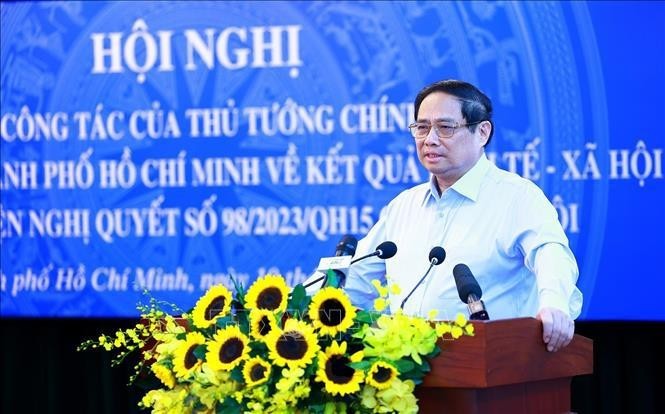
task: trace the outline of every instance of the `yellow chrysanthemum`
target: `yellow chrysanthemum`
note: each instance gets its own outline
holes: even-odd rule
[[[396,379],[391,382],[391,386],[388,388],[383,390],[379,390],[376,395],[381,405],[385,407],[389,407],[394,412],[407,414],[412,413],[418,413],[417,399],[415,397],[413,393],[415,386],[414,382],[410,380],[403,381]]]
[[[193,322],[196,327],[204,329],[209,327],[214,324],[217,319],[229,314],[232,297],[231,292],[224,286],[220,284],[212,287],[197,302],[192,313]]]
[[[288,295],[288,287],[285,280],[282,276],[269,274],[256,280],[248,290],[245,299],[246,302],[245,307],[249,309],[264,309],[276,312],[282,312],[286,310]]]
[[[174,371],[177,377],[182,378],[186,378],[200,368],[203,362],[195,356],[194,352],[198,346],[205,344],[205,338],[200,332],[192,332],[187,334],[185,340],[178,347],[175,351],[173,361],[174,367]]]
[[[361,392],[361,405],[369,409],[373,412],[391,412],[409,414],[418,412],[417,400],[413,394],[415,386],[414,382],[410,380],[402,381],[397,378],[391,382],[390,387],[382,390],[377,389],[371,386],[365,386]]]
[[[271,311],[263,309],[254,309],[250,312],[249,319],[251,336],[255,338],[264,339],[273,329],[279,329],[274,313]]]
[[[383,361],[376,361],[371,367],[367,374],[366,379],[367,384],[371,385],[378,389],[385,389],[390,387],[391,383],[397,376],[397,371],[395,367]]]
[[[428,312],[427,317],[427,319],[431,321],[434,321],[436,318],[438,314],[438,310],[436,309],[432,309]]]
[[[421,364],[421,355],[426,355],[433,351],[436,345],[437,335],[436,331],[426,319],[411,317],[398,312],[393,315],[382,315],[376,322],[377,327],[364,327],[360,333],[366,346],[365,355],[396,360],[409,355],[416,363]]]
[[[170,389],[174,388],[175,384],[176,384],[176,380],[173,374],[170,369],[163,365],[154,362],[151,366],[151,370],[158,379],[166,386]]]
[[[341,289],[331,287],[327,287],[317,292],[312,299],[309,308],[309,316],[315,328],[319,329],[320,334],[333,336],[333,335],[344,332],[353,325],[353,321],[356,315],[356,311],[348,297]]]
[[[179,385],[172,390],[158,389],[149,391],[142,399],[138,406],[145,408],[152,408],[152,413],[184,413],[191,412],[191,407],[188,406],[187,399],[189,395],[188,389]]]
[[[246,335],[242,333],[238,326],[232,325],[225,328],[217,332],[214,337],[212,342],[208,343],[208,351],[206,354],[206,359],[210,367],[214,370],[231,370],[242,362],[249,355],[249,340]]]
[[[316,381],[324,383],[325,390],[332,395],[344,395],[356,392],[359,390],[364,377],[363,371],[352,368],[347,365],[352,362],[357,362],[361,360],[363,356],[362,351],[358,351],[350,357],[346,355],[347,345],[345,341],[339,344],[334,340],[331,345],[323,352],[319,352],[318,367]]]
[[[388,302],[383,298],[378,298],[374,300],[374,305],[373,303],[374,310],[378,311],[376,312],[381,312],[387,308]]]
[[[243,377],[248,387],[261,384],[266,382],[270,375],[271,365],[262,359],[258,357],[254,357],[246,361],[243,367]]]
[[[266,343],[270,352],[270,358],[279,366],[288,366],[291,368],[307,366],[313,359],[320,348],[317,342],[317,337],[312,327],[304,322],[293,319],[288,319],[283,330],[273,330],[266,338]]]
[[[381,298],[385,298],[388,296],[389,292],[387,287],[383,286],[379,280],[378,279],[374,279],[370,282],[375,288],[379,294]]]
[[[455,322],[458,326],[463,327],[467,324],[467,320],[465,316],[461,313],[458,313],[456,316]]]
[[[437,336],[441,337],[442,336],[451,332],[451,325],[447,323],[437,323],[435,327],[436,332]]]
[[[298,404],[299,400],[309,397],[311,390],[309,377],[305,375],[305,370],[301,368],[296,367],[294,368],[285,368],[280,371],[282,376],[275,385],[276,392],[271,395],[271,403],[267,412],[272,413],[282,413],[293,412],[293,408]]]

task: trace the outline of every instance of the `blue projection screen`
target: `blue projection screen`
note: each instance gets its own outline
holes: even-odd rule
[[[364,235],[376,221],[384,205],[402,190],[427,180],[407,128],[413,117],[412,101],[419,89],[436,79],[459,78],[476,84],[494,100],[496,132],[488,151],[491,161],[538,184],[555,206],[580,266],[579,286],[585,297],[582,319],[665,320],[665,228],[664,137],[661,125],[665,117],[665,4],[652,2],[26,2],[1,4],[1,166],[0,173],[1,313],[3,317],[134,317],[143,290],[188,309],[209,286],[235,279],[247,283],[268,272],[283,274],[292,285],[302,281],[344,234]]]

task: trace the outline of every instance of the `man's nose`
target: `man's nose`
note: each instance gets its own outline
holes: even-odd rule
[[[429,132],[426,137],[424,143],[426,145],[439,145],[440,141],[435,126],[432,126],[429,131]]]

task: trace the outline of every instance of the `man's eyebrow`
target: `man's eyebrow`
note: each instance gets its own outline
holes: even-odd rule
[[[445,118],[438,118],[434,119],[434,122],[455,122],[455,119],[447,117],[443,117]],[[428,119],[420,118],[416,121],[419,122],[430,122],[430,120]]]

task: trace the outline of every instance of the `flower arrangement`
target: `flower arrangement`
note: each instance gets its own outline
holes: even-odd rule
[[[389,289],[398,294],[398,286],[383,286],[377,281],[372,281],[378,292],[374,311],[356,310],[343,290],[332,287],[323,288],[309,297],[301,284],[291,291],[280,275],[267,275],[258,279],[246,290],[235,283],[235,295],[223,285],[213,286],[199,299],[193,309],[177,318],[170,314],[182,313],[176,306],[150,298],[150,305],[139,305],[143,320],[133,328],[83,342],[78,350],[97,348],[118,352],[112,363],[118,364],[135,351],[141,356],[129,383],[148,373],[159,380],[158,387],[147,392],[138,405],[157,413],[383,413],[388,412],[415,413],[418,409],[414,390],[430,369],[427,360],[442,351],[436,344],[439,337],[455,339],[463,335],[473,335],[473,326],[460,314],[453,322],[436,322],[399,313],[391,315],[380,313],[387,305]]]

